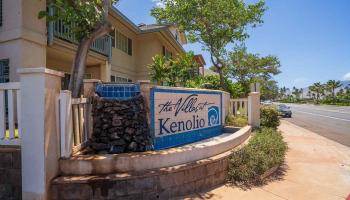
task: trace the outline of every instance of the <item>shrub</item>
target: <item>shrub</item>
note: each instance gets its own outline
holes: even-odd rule
[[[248,120],[246,116],[240,115],[241,116],[228,115],[226,118],[225,123],[226,121],[225,125],[230,126],[239,127],[243,127],[247,125],[248,124]]]
[[[280,122],[278,112],[276,107],[274,106],[262,106],[260,110],[260,114],[261,126],[264,127],[272,128],[277,129],[277,128],[280,124]]]
[[[234,152],[230,158],[230,163],[228,175],[228,181],[235,184],[248,184],[261,182],[263,180],[261,178],[263,174],[273,167],[281,165],[284,161],[285,155],[287,148],[287,144],[283,140],[283,138],[280,132],[272,128],[262,128],[256,132],[251,139],[248,144],[238,151]]]
[[[220,85],[220,79],[218,75],[210,75],[206,76],[199,76],[186,81],[184,84],[185,87],[194,88],[210,89],[217,90],[224,90]],[[229,92],[231,96],[231,97],[235,98],[239,97],[244,96],[244,93],[242,85],[238,83],[236,83],[231,80],[227,78],[225,78],[225,83],[227,87],[227,92]]]

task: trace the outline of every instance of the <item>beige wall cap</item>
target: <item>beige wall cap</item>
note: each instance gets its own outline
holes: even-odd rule
[[[17,71],[17,73],[22,74],[28,74],[39,73],[43,73],[52,75],[62,77],[64,77],[64,73],[62,72],[61,72],[54,70],[43,67],[40,67],[36,68],[19,68]]]
[[[135,82],[140,83],[151,83],[151,81],[149,80],[138,80]]]
[[[83,82],[86,83],[98,83],[103,82],[101,80],[97,79],[84,79]]]

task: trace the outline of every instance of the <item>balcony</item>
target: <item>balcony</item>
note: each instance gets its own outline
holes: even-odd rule
[[[74,36],[74,35],[70,33],[69,28],[69,26],[67,26],[61,21],[58,21],[54,22],[49,22],[48,29],[48,44],[52,46],[54,38],[58,38],[65,41],[78,45],[78,41]],[[112,42],[111,38],[108,34],[107,36],[102,37],[95,40],[91,46],[91,50],[108,57],[109,61],[111,58],[112,46]]]

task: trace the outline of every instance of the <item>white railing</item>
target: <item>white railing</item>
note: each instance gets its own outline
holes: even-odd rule
[[[248,98],[240,98],[238,99],[230,99],[229,113],[235,115],[235,116],[239,115],[243,115],[248,116]]]
[[[60,136],[60,140],[61,158],[67,158],[74,154],[75,154],[85,147],[87,142],[91,135],[92,131],[92,117],[91,112],[92,106],[88,98],[71,98],[71,92],[67,91],[61,91],[59,99],[59,118]]]
[[[0,145],[21,145],[21,140],[20,142],[22,132],[21,129],[21,123],[20,116],[21,118],[20,97],[20,82],[11,82],[9,83],[1,83],[0,86]]]

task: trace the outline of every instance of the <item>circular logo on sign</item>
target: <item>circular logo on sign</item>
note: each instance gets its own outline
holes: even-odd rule
[[[216,106],[212,106],[208,108],[208,126],[212,126],[219,125],[219,108]]]

